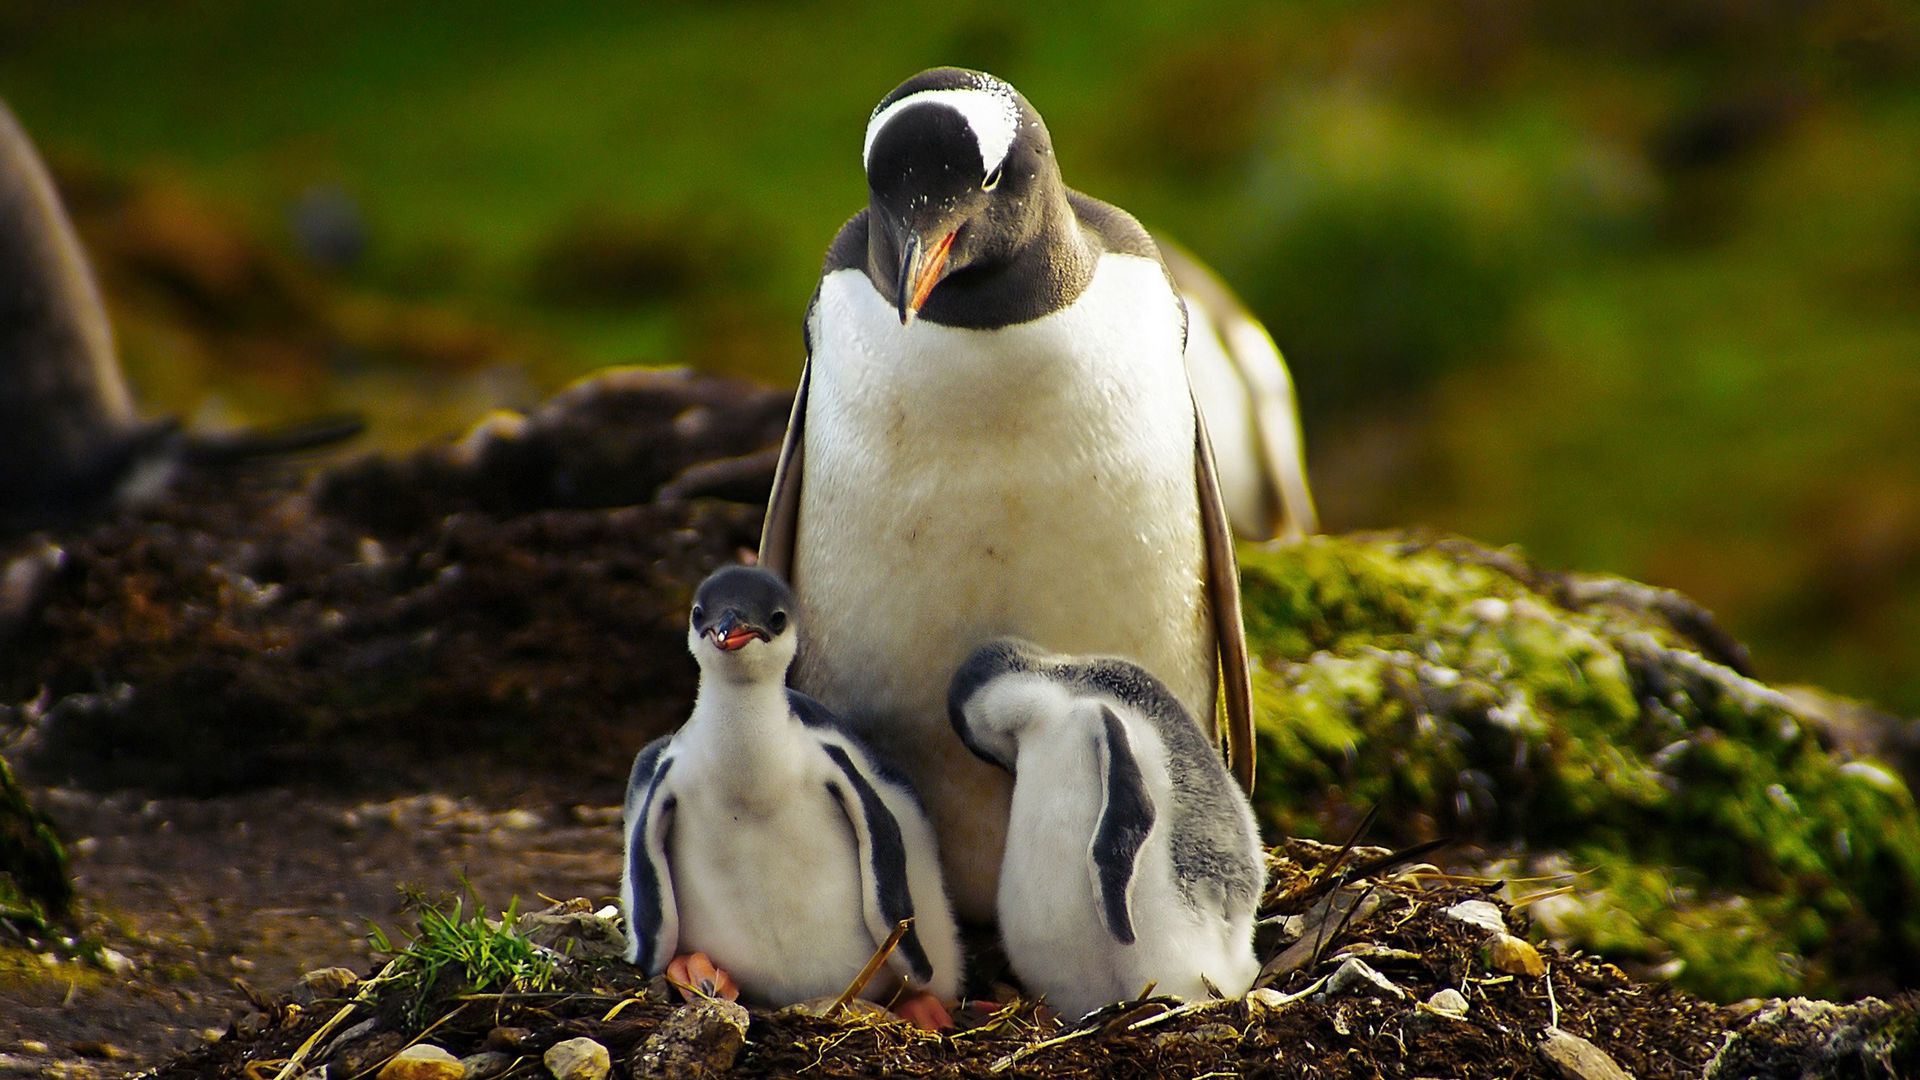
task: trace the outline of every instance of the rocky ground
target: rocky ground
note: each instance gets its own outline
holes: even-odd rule
[[[308,991],[297,1009],[282,1002],[302,972],[340,964],[370,975],[369,923],[405,924],[400,885],[497,909],[579,896],[600,904],[617,886],[619,836],[613,815],[632,750],[682,717],[694,680],[681,629],[690,589],[708,569],[753,547],[787,400],[771,390],[670,372],[621,372],[568,391],[527,417],[496,415],[454,444],[300,472],[190,473],[165,500],[94,525],[15,541],[0,586],[0,730],[29,800],[64,837],[81,901],[66,917],[50,897],[0,902],[0,1070],[107,1075],[165,1063],[168,1075],[258,1077],[340,1009]],[[1270,835],[1342,836],[1375,805],[1378,842],[1456,841],[1431,859],[1468,878],[1422,872],[1339,886],[1330,849],[1298,841],[1277,860],[1268,954],[1296,957],[1265,997],[1156,1019],[1145,1002],[1076,1032],[1021,1004],[944,1041],[876,1021],[753,1013],[733,1064],[747,1075],[969,1074],[1000,1063],[1007,1074],[1545,1075],[1586,1039],[1634,1076],[1698,1076],[1719,1053],[1721,1075],[1793,1075],[1816,1048],[1863,1077],[1910,1065],[1920,832],[1900,753],[1909,725],[1817,695],[1791,696],[1751,679],[1743,652],[1685,599],[1631,583],[1540,571],[1515,554],[1441,537],[1334,538],[1244,555],[1264,754],[1259,806]],[[433,1036],[460,1055],[500,1046],[527,1076],[563,1036],[595,1037],[624,1073],[672,1049],[657,1024],[701,1025],[620,969],[580,963],[552,996],[458,1010]],[[367,1001],[382,1019],[329,1077],[353,1075],[448,1013]],[[1656,976],[1729,1000],[1752,994],[1879,992],[1894,1005],[1719,1008]],[[57,867],[59,851],[30,830],[0,833],[16,892],[30,853]],[[1521,903],[1496,929],[1447,914],[1478,898]],[[1365,895],[1370,910],[1305,931],[1330,898]],[[1543,959],[1502,938],[1538,919]]]

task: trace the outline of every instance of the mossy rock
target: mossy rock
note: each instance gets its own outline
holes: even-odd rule
[[[0,921],[18,921],[41,927],[50,919],[62,919],[71,912],[74,893],[65,850],[48,818],[31,805],[4,758],[0,758]]]
[[[1316,538],[1294,547],[1246,549],[1241,561],[1261,739],[1258,810],[1276,833],[1316,836],[1376,803],[1394,841],[1450,835],[1518,873],[1546,870],[1572,874],[1573,893],[1532,909],[1545,928],[1574,945],[1673,974],[1682,985],[1716,999],[1884,988],[1873,980],[1920,959],[1920,819],[1905,780],[1871,759],[1849,759],[1828,746],[1818,706],[1752,679],[1743,649],[1719,632],[1709,615],[1677,594],[1615,579],[1545,572],[1515,553],[1452,539],[1386,535]]]

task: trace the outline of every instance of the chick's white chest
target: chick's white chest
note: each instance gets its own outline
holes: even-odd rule
[[[777,790],[753,790],[738,782],[738,770],[724,759],[688,754],[675,763],[677,804],[667,849],[680,917],[678,952],[705,951],[761,1001],[783,1004],[839,990],[861,966],[874,945],[862,920],[859,856],[851,826],[825,785],[826,767],[802,768]]]

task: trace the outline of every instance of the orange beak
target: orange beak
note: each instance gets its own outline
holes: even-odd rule
[[[901,325],[909,324],[943,276],[950,251],[958,231],[948,233],[930,250],[923,248],[917,236],[911,237],[906,245],[901,264],[897,292]]]

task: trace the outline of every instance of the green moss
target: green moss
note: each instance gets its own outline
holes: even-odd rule
[[[1594,874],[1579,886],[1592,900],[1559,926],[1576,944],[1623,958],[1679,962],[1680,982],[1715,997],[1833,990],[1853,972],[1920,955],[1920,921],[1909,913],[1920,890],[1920,817],[1903,782],[1870,763],[1846,764],[1823,748],[1802,705],[1717,663],[1651,603],[1629,603],[1632,590],[1606,590],[1607,602],[1577,603],[1594,581],[1543,573],[1509,551],[1402,537],[1316,538],[1294,548],[1248,549],[1243,564],[1263,756],[1257,802],[1275,830],[1312,836],[1330,807],[1379,805],[1402,841],[1434,832],[1535,853],[1561,852]]]
[[[0,947],[0,988],[46,986],[84,990],[97,990],[107,985],[110,976],[104,969],[81,958],[57,958],[50,962],[32,948]]]
[[[41,930],[49,919],[63,919],[70,911],[75,897],[65,851],[48,818],[29,803],[25,792],[15,780],[4,758],[0,758],[0,919],[24,923]]]

